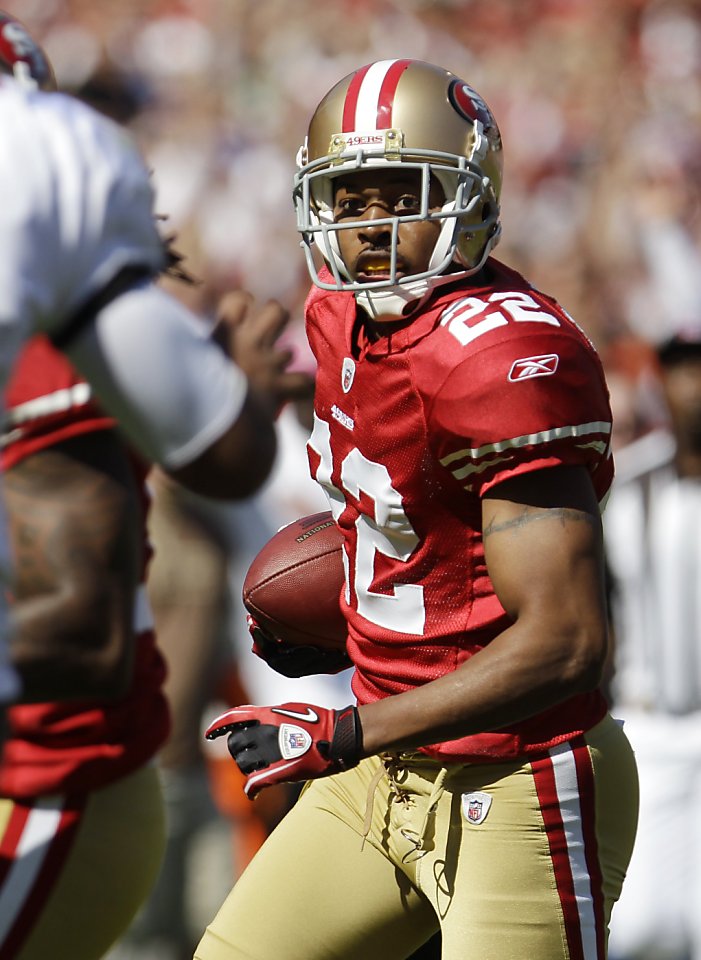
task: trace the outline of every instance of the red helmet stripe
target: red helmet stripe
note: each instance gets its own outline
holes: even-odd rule
[[[395,61],[387,72],[380,90],[377,109],[377,129],[388,129],[392,127],[392,109],[395,95],[400,77],[410,64],[409,59]]]
[[[356,129],[355,119],[359,93],[364,79],[372,65],[369,64],[356,71],[351,80],[346,96],[344,104],[342,122],[342,132],[350,132]]]
[[[342,132],[350,132],[358,130],[387,129],[392,126],[392,110],[398,84],[400,77],[410,64],[411,59],[380,61],[363,67],[354,74],[349,85],[344,102],[342,122]]]

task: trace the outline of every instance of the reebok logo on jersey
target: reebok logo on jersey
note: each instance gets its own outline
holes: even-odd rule
[[[514,361],[508,375],[508,381],[515,382],[536,377],[547,376],[554,374],[557,369],[559,361],[558,355],[552,354],[524,358]]]

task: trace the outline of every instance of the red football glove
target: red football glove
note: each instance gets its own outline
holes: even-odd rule
[[[312,645],[296,646],[289,645],[283,640],[274,636],[259,624],[252,616],[247,614],[247,625],[253,641],[252,652],[267,663],[275,671],[289,678],[295,678],[317,674],[335,674],[352,666],[352,662],[344,650],[323,649]]]
[[[231,709],[213,721],[205,732],[205,738],[212,740],[228,733],[227,748],[243,774],[247,776],[244,788],[246,794],[251,800],[265,787],[278,783],[305,781],[357,766],[362,754],[362,731],[357,709],[353,706],[337,711],[304,703],[285,703],[277,706],[263,706],[245,705]]]

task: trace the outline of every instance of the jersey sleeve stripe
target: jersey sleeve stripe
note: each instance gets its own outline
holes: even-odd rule
[[[458,462],[462,463],[451,471],[458,481],[472,475],[480,473],[492,466],[509,459],[514,450],[544,445],[570,439],[580,439],[576,446],[582,449],[591,448],[603,455],[607,450],[612,426],[609,421],[596,421],[585,424],[572,425],[520,436],[474,448],[464,448],[443,457],[440,461],[444,467]]]
[[[7,424],[12,428],[28,422],[83,406],[90,402],[92,395],[91,387],[86,383],[79,383],[32,399],[14,406],[7,411],[5,419]]]

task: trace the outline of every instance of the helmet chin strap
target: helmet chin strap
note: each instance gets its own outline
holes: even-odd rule
[[[422,280],[376,290],[362,290],[355,292],[355,298],[358,305],[364,308],[371,318],[375,318],[383,316],[399,318],[419,308],[428,298],[437,287],[453,282],[472,273],[472,270],[461,270],[453,273],[445,274]],[[406,309],[411,305],[411,310]]]
[[[430,293],[429,280],[424,280],[402,285],[397,285],[379,290],[362,290],[355,293],[356,301],[373,319],[382,316],[393,316],[399,318],[410,304],[417,306]]]

